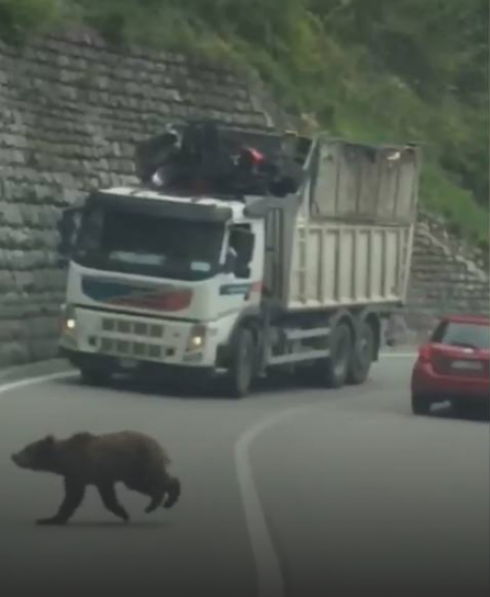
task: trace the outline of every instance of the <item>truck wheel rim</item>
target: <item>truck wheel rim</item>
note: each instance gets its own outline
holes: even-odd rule
[[[372,349],[372,343],[373,345],[372,338],[370,332],[366,330],[361,337],[360,344],[360,359],[362,364],[368,364],[371,360],[373,350]]]
[[[348,361],[348,352],[349,342],[346,334],[344,333],[339,339],[336,347],[334,359],[334,369],[337,376],[342,376],[347,369]]]
[[[242,347],[241,353],[241,365],[239,369],[239,379],[240,387],[243,389],[247,387],[249,383],[251,377],[252,357],[252,348],[250,343],[246,342]]]

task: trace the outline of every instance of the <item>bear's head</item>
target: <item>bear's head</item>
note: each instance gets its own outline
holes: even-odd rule
[[[20,468],[35,471],[51,472],[54,468],[56,457],[56,440],[54,436],[49,435],[44,438],[29,444],[22,449],[11,456],[12,461]]]

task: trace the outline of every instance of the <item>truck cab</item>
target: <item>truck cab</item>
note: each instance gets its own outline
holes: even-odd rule
[[[226,344],[228,333],[244,312],[258,311],[260,304],[264,249],[264,228],[262,220],[244,216],[245,205],[237,201],[225,202],[210,198],[193,199],[167,196],[146,189],[118,188],[93,193],[77,214],[79,225],[71,250],[67,279],[67,300],[63,310],[64,321],[60,343],[63,353],[89,378],[103,378],[118,367],[137,368],[140,359],[152,363],[203,369],[215,369],[219,344]]]

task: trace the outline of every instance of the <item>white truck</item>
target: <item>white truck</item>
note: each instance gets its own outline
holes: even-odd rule
[[[105,189],[90,193],[81,206],[66,209],[62,219],[60,253],[68,266],[60,349],[88,383],[100,384],[120,370],[137,374],[155,369],[185,377],[203,375],[207,379],[222,373],[230,397],[246,396],[256,379],[276,368],[299,368],[325,388],[364,383],[383,343],[383,321],[404,302],[409,280],[420,171],[420,150],[415,146],[371,146],[330,138],[324,133],[308,139],[288,134],[254,134],[232,130],[236,137],[271,155],[281,155],[298,182],[294,190],[282,197],[266,194],[229,198],[173,194],[148,184]]]

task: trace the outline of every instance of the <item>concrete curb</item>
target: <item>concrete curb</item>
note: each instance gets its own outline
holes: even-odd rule
[[[49,360],[15,366],[12,367],[0,368],[0,384],[5,384],[9,382],[14,382],[19,380],[48,375],[72,371],[73,369],[69,363],[63,359],[49,359]]]

